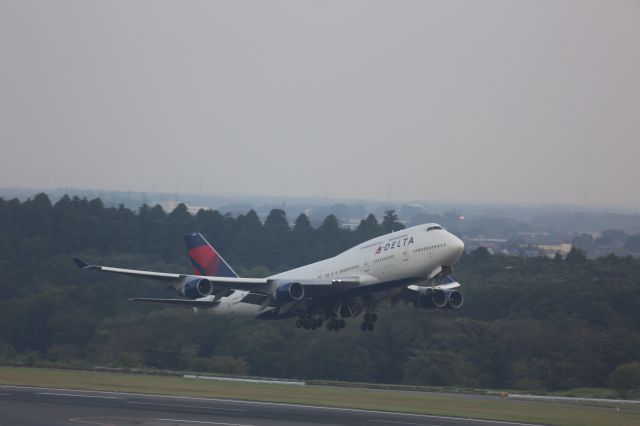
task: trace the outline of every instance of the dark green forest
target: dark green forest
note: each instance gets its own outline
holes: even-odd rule
[[[192,216],[183,204],[168,213],[159,206],[143,206],[136,212],[123,207],[107,209],[99,199],[62,198],[53,205],[44,193],[26,201],[0,199],[0,359],[6,361],[70,363],[121,367],[137,367],[279,377],[548,391],[585,387],[614,387],[640,370],[640,258],[607,256],[590,261],[576,250],[566,258],[524,258],[493,255],[481,248],[463,256],[453,275],[464,285],[465,305],[460,310],[444,311],[415,309],[412,305],[382,306],[375,333],[362,333],[355,319],[340,333],[295,329],[292,320],[269,322],[193,314],[189,309],[148,306],[127,301],[131,297],[174,297],[174,293],[153,282],[77,270],[70,258],[78,256],[97,264],[154,270],[191,273],[182,240],[183,233],[200,231],[241,275],[264,276],[334,255],[358,243],[401,227],[391,211],[379,221],[369,214],[354,231],[341,228],[334,216],[329,216],[315,229],[303,214],[289,222],[282,210],[274,209],[263,223],[253,210],[236,217],[205,209]]]

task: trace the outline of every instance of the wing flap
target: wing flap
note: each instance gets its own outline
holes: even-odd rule
[[[447,275],[440,280],[440,284],[439,284],[433,287],[435,288],[444,290],[457,288],[461,286],[460,283],[455,280],[451,276]]]

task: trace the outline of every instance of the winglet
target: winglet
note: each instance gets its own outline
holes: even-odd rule
[[[74,263],[78,266],[79,269],[91,269],[91,265],[79,258],[75,257],[73,259]]]

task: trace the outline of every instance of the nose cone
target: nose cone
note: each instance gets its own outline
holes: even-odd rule
[[[454,257],[452,264],[457,262],[462,255],[464,251],[464,245],[463,241],[459,239],[459,238],[452,234],[451,233],[451,238],[450,245],[452,252],[452,254]]]

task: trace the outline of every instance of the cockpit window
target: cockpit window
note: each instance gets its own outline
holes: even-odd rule
[[[432,230],[440,230],[444,229],[440,226],[432,226],[427,228],[427,232],[431,231]]]

